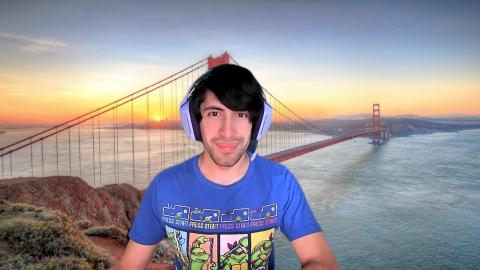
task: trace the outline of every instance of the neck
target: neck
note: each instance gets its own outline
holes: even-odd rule
[[[245,153],[239,161],[234,165],[230,167],[226,167],[217,165],[208,154],[205,150],[200,156],[198,160],[198,164],[201,172],[207,179],[215,183],[223,185],[229,185],[234,183],[241,179],[246,173],[248,169],[250,161],[248,155]]]

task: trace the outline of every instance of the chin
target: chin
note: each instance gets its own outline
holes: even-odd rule
[[[214,163],[218,165],[218,166],[227,167],[232,167],[239,163],[246,153],[246,152],[243,148],[241,151],[237,151],[230,153],[223,153],[219,152],[210,154],[210,152],[209,151],[210,156]]]

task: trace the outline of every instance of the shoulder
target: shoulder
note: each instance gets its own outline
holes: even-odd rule
[[[193,174],[192,164],[197,157],[193,157],[182,162],[171,167],[165,169],[161,171],[155,175],[152,181],[151,186],[165,185],[174,182],[178,182],[178,181],[189,177],[184,177],[189,174]]]
[[[254,160],[254,161],[256,164],[256,166],[260,166],[262,168],[271,168],[273,171],[278,172],[283,172],[288,171],[288,168],[282,164],[278,163],[264,157],[257,155],[257,156]]]
[[[259,171],[266,173],[274,177],[281,177],[283,178],[292,176],[292,174],[288,168],[282,164],[273,161],[268,159],[261,156],[257,156],[254,161],[255,162],[255,166],[259,169]]]

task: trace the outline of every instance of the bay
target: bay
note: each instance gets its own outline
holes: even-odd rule
[[[368,144],[368,139],[356,139],[311,153],[284,163],[298,178],[329,243],[333,250],[342,269],[480,269],[480,192],[480,129],[456,132],[393,138],[383,145],[375,146]],[[275,245],[278,269],[300,269],[299,264],[288,242],[281,234]]]

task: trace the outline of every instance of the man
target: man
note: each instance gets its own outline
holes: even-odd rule
[[[279,228],[290,241],[303,269],[339,269],[335,257],[330,249],[295,177],[283,166],[261,157],[256,157],[254,151],[258,140],[266,131],[270,122],[271,110],[263,95],[262,88],[250,71],[239,66],[226,64],[215,67],[202,76],[195,82],[181,105],[182,125],[191,138],[202,141],[204,150],[200,155],[159,173],[154,179],[145,193],[129,234],[130,240],[116,269],[144,269],[149,262],[157,243],[167,237],[176,253],[176,269],[273,269],[273,239]]]

